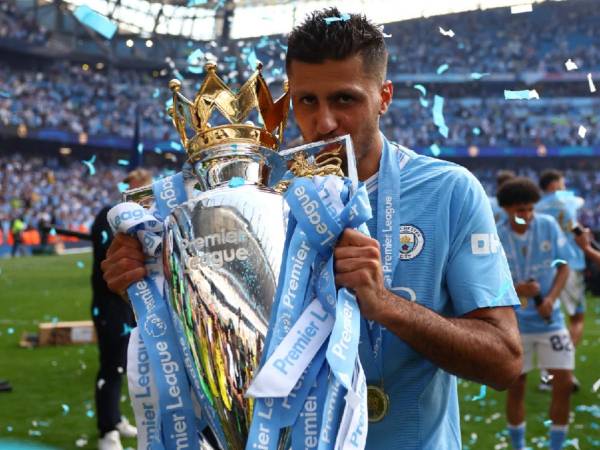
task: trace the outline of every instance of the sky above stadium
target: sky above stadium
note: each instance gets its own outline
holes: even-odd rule
[[[238,0],[231,27],[231,37],[235,39],[276,34],[286,33],[310,11],[328,6],[337,6],[345,12],[363,12],[378,24],[471,10],[539,3],[546,0],[451,0],[345,0],[345,2],[320,0],[278,2],[271,0],[262,5],[249,4],[243,0]],[[215,31],[215,10],[201,5],[188,7],[184,6],[163,5],[159,2],[149,2],[145,0],[101,0],[65,0],[75,6],[86,5],[104,15],[111,16],[118,21],[121,30],[149,36],[154,28],[156,16],[163,7],[156,29],[156,33],[178,35],[201,40],[213,39]],[[203,3],[198,0],[189,0],[193,2]]]

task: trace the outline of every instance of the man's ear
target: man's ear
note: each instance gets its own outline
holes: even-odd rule
[[[393,83],[389,80],[385,80],[382,85],[380,93],[381,97],[381,102],[380,107],[379,114],[382,115],[386,113],[392,101],[393,97]]]

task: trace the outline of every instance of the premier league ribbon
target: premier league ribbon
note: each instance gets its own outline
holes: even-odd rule
[[[199,449],[199,433],[205,424],[194,410],[192,391],[204,413],[210,409],[201,406],[207,402],[191,363],[191,356],[185,344],[186,337],[178,317],[172,313],[164,297],[164,278],[161,259],[162,253],[162,222],[175,206],[187,200],[183,175],[179,174],[156,181],[153,186],[156,203],[153,214],[138,204],[129,202],[122,203],[109,210],[108,219],[113,231],[137,235],[147,256],[146,265],[148,276],[129,287],[127,291],[137,318],[140,342],[147,355],[152,377],[157,392],[159,412],[155,423],[142,423],[142,428],[147,447],[155,450],[184,448]],[[224,441],[218,421],[206,413],[204,419],[213,425],[218,440]],[[152,391],[148,386],[149,399]],[[155,400],[149,404],[157,406]]]
[[[291,211],[286,242],[286,253],[283,264],[262,366],[248,390],[247,395],[256,397],[254,416],[246,448],[275,449],[283,428],[293,426],[292,441],[314,443],[321,448],[333,448],[348,442],[348,436],[354,436],[354,442],[363,448],[366,436],[366,425],[360,423],[354,411],[366,410],[366,386],[361,366],[357,362],[360,327],[360,314],[355,296],[345,289],[336,290],[333,269],[333,250],[339,236],[346,227],[363,228],[371,213],[366,190],[363,185],[351,196],[349,181],[336,177],[315,177],[312,181],[304,178],[294,179],[285,195]],[[311,426],[307,426],[301,411],[311,412]],[[338,426],[343,415],[348,418],[344,430]]]

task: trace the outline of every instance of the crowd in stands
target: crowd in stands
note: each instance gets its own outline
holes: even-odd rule
[[[126,176],[122,166],[109,166],[100,162],[95,164],[96,173],[89,177],[89,168],[77,160],[66,163],[55,158],[29,157],[19,153],[0,156],[0,229],[6,237],[14,219],[22,220],[28,229],[40,229],[45,225],[51,224],[57,228],[74,230],[89,229],[94,218],[101,208],[117,202],[119,198],[118,184]]]
[[[4,38],[13,39],[26,42],[30,44],[41,44],[45,43],[49,35],[49,31],[37,23],[30,13],[25,12],[17,7],[17,0],[3,0],[0,4],[0,39]]]
[[[448,64],[448,73],[466,72],[519,73],[526,70],[565,71],[564,62],[570,57],[585,71],[600,69],[600,47],[591,44],[599,38],[600,11],[590,0],[537,4],[532,13],[512,16],[508,8],[473,12],[388,24],[384,31],[393,35],[389,38],[390,58],[389,73],[432,73],[442,64]],[[177,136],[165,112],[165,103],[171,97],[166,85],[171,74],[163,70],[165,76],[158,78],[146,72],[105,67],[97,70],[95,66],[58,62],[37,70],[16,69],[7,64],[0,68],[0,128],[25,125],[30,129],[47,129],[128,138],[133,138],[138,110],[141,139],[159,141],[175,141]],[[433,92],[419,102],[417,90],[409,99],[397,99],[389,114],[384,117],[382,127],[390,137],[409,147],[428,147],[434,143],[452,146],[466,145],[532,147],[541,144],[549,146],[600,145],[600,124],[595,113],[600,105],[600,99],[576,102],[562,84],[556,91],[544,92],[540,101],[505,101],[501,87],[480,97],[470,94],[465,84],[447,85],[445,89],[455,89],[446,99],[443,113],[450,132],[446,139],[441,136],[432,119]],[[282,78],[285,41],[282,35],[235,42],[225,47],[199,43],[183,49],[187,54],[200,47],[206,56],[218,59],[220,74],[228,81],[244,80],[250,73],[249,68],[257,58],[265,63],[264,74],[269,79]],[[0,6],[0,28],[17,29],[27,39],[35,35],[25,24],[30,19],[16,8],[13,0]],[[200,77],[186,72],[186,67],[172,65],[186,75],[186,95],[193,96]],[[287,136],[291,141],[299,136],[292,115]],[[454,38],[443,36],[438,30],[439,25],[456,33]],[[587,131],[583,139],[577,134],[581,124]]]

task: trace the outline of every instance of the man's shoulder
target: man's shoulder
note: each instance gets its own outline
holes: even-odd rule
[[[548,229],[556,228],[560,226],[559,225],[554,216],[550,214],[542,213],[536,213],[535,216],[536,220],[541,228]]]
[[[466,168],[456,163],[416,153],[416,152],[401,145],[396,144],[401,151],[411,158],[404,168],[407,177],[413,178],[423,182],[440,183],[445,183],[452,182],[467,185],[474,184],[479,185],[479,182],[473,174]]]

